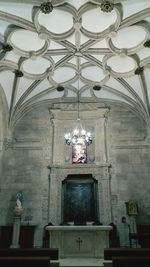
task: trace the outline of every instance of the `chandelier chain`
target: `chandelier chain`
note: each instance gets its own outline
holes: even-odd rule
[[[79,58],[77,58],[78,65],[77,72],[78,81],[77,82],[77,124],[75,128],[72,132],[69,132],[65,134],[65,140],[67,145],[72,145],[70,146],[78,145],[87,146],[91,144],[92,142],[92,135],[91,133],[86,131],[83,127],[81,123],[80,116],[80,65]]]

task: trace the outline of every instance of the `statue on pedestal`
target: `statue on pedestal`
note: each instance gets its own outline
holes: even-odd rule
[[[17,193],[16,197],[15,212],[16,215],[20,215],[21,214],[23,209],[22,205],[23,203],[23,194],[21,191]]]
[[[23,202],[23,194],[21,191],[17,193],[16,198],[16,202],[14,210],[14,217],[13,232],[11,248],[18,248],[20,247],[19,243],[20,229],[21,214],[23,210],[22,204]]]
[[[130,247],[129,236],[130,231],[130,227],[127,221],[125,216],[124,215],[121,219],[121,224],[119,225],[119,229],[120,245],[122,247]]]

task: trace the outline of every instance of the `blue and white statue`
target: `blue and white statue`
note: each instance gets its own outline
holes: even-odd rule
[[[15,211],[19,213],[20,212],[23,210],[23,206],[22,208],[23,202],[23,194],[20,190],[20,192],[18,192],[16,196],[16,200]]]

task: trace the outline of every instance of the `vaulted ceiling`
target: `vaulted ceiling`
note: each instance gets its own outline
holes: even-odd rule
[[[26,112],[40,104],[54,103],[61,102],[65,103],[79,101],[85,103],[92,103],[110,101],[108,102],[127,106],[147,123],[149,123],[150,111],[150,0],[116,0],[112,1],[98,0],[54,0],[47,2],[38,0],[26,1],[6,1],[0,1],[0,79],[1,91],[6,98],[7,103],[8,121],[10,125],[14,125]]]

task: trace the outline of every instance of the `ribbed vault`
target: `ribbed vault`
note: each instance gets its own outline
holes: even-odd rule
[[[49,2],[39,1],[23,1],[0,1],[0,80],[1,88],[4,92],[7,100],[8,110],[8,124],[13,127],[19,119],[31,109],[42,104],[64,102],[62,103],[77,102],[78,96],[81,103],[104,102],[109,101],[121,105],[125,105],[142,118],[149,125],[150,108],[150,0],[132,1],[127,0],[110,2],[109,10],[105,10],[105,1],[95,0],[88,1],[84,0],[53,0]]]

